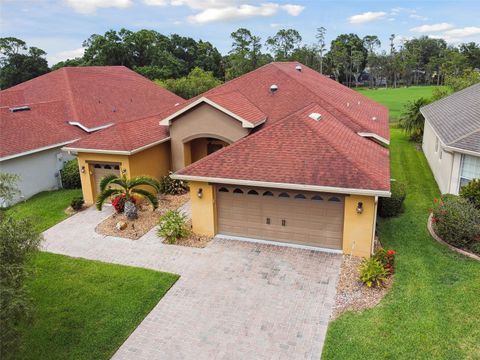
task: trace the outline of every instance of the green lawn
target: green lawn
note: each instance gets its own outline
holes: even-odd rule
[[[80,189],[75,189],[73,190],[67,190],[47,191],[39,193],[30,198],[24,202],[16,204],[7,210],[7,213],[12,213],[16,217],[28,217],[32,218],[38,230],[43,231],[63,220],[69,216],[64,211],[70,204],[71,200],[75,197],[83,195]]]
[[[33,323],[21,327],[25,347],[17,358],[22,359],[109,359],[113,354],[177,280],[177,275],[130,267],[85,260],[47,253],[39,253],[33,261],[35,278],[27,283],[35,309]]]
[[[372,89],[359,89],[358,91],[368,97],[386,106],[390,109],[390,122],[398,122],[403,111],[403,107],[407,102],[423,97],[427,98],[431,97],[434,86],[414,86],[412,87],[392,88],[384,89],[386,88]]]
[[[392,177],[407,183],[406,211],[401,217],[379,221],[379,236],[384,246],[398,250],[394,286],[378,307],[359,313],[348,312],[330,324],[323,353],[324,359],[480,359],[480,263],[455,253],[431,239],[426,227],[426,222],[433,198],[438,195],[438,189],[422,152],[416,150],[414,146],[400,130],[392,129],[391,150]]]

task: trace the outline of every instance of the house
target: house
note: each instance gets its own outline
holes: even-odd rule
[[[98,191],[98,183],[102,176],[113,171],[130,176],[143,174],[147,163],[157,170],[150,175],[159,176],[173,169],[175,178],[188,181],[191,193],[193,230],[197,233],[280,243],[309,248],[317,248],[369,257],[373,248],[378,197],[390,195],[388,109],[297,62],[271,63],[155,115],[116,124],[66,146],[65,150],[78,156],[84,197],[88,204],[92,204]]]
[[[21,198],[27,198],[41,191],[55,189],[61,187],[59,172],[63,167],[64,162],[75,157],[62,151],[62,147],[112,125],[155,114],[184,101],[179,97],[126,68],[120,67],[86,67],[62,68],[0,92],[0,172],[14,173],[20,176],[19,188],[21,192]]]
[[[441,193],[458,194],[461,187],[476,178],[480,178],[480,84],[476,84],[437,101],[422,108],[421,112],[425,118],[425,123],[422,147]]]

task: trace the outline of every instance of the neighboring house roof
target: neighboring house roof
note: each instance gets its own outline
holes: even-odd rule
[[[373,195],[388,196],[390,188],[389,155],[388,149],[358,135],[319,104],[311,104],[284,119],[208,156],[177,172],[175,176],[187,180],[195,180],[222,183],[233,183],[260,186],[284,187],[310,190],[368,194]],[[312,113],[322,114],[318,121],[311,117]]]
[[[421,112],[445,145],[456,149],[480,153],[480,83],[469,87],[421,108]]]
[[[265,122],[265,126],[269,126],[291,114],[311,104],[318,104],[328,111],[340,121],[354,131],[368,137],[372,137],[384,143],[389,143],[388,109],[372,100],[305,66],[300,71],[296,69],[298,62],[274,62],[239,77],[206,92],[180,105],[174,114],[163,119],[162,124],[167,126],[173,118],[181,113],[184,108],[188,109],[201,102],[200,99],[208,99],[229,111],[236,114],[242,109],[248,113],[253,112],[253,117],[258,123],[252,122],[253,127]],[[271,93],[270,88],[274,83],[278,87],[277,91]]]
[[[0,124],[2,131],[0,135],[0,159],[7,156],[20,155],[25,152],[72,140],[72,133],[78,138],[87,136],[90,132],[126,121],[142,118],[161,113],[175,104],[185,102],[183,99],[123,66],[107,66],[105,67],[66,67],[41,76],[0,92],[0,103],[1,111]],[[51,115],[49,122],[55,121],[54,131],[43,132],[41,138],[35,136],[36,132],[34,124],[45,122],[44,116],[48,111]],[[31,111],[9,112],[8,108],[29,105]],[[31,139],[31,141],[12,142],[7,137],[7,133],[23,139]],[[59,113],[57,102],[63,103],[63,109]]]

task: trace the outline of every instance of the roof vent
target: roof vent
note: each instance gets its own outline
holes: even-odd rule
[[[300,65],[296,65],[295,69],[300,72],[302,71],[302,66]]]
[[[28,111],[31,110],[29,106],[20,106],[16,107],[13,107],[9,108],[9,111],[13,113],[18,112],[24,111]]]
[[[359,105],[362,103],[359,101],[356,103]]]
[[[321,118],[321,114],[319,113],[312,113],[308,116],[312,119],[316,121],[319,121]]]
[[[348,101],[346,105],[348,108],[350,105],[350,103]]]
[[[273,93],[274,93],[278,90],[278,86],[276,84],[272,84],[270,87],[270,91]]]
[[[375,117],[372,117],[372,120],[375,120],[373,121],[377,120],[377,117],[373,116]]]
[[[175,107],[181,104],[179,103],[175,103],[174,105]]]

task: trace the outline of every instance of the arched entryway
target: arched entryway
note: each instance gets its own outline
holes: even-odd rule
[[[185,167],[229,145],[231,143],[225,139],[221,139],[217,137],[209,136],[203,137],[198,137],[184,141],[184,161]]]

